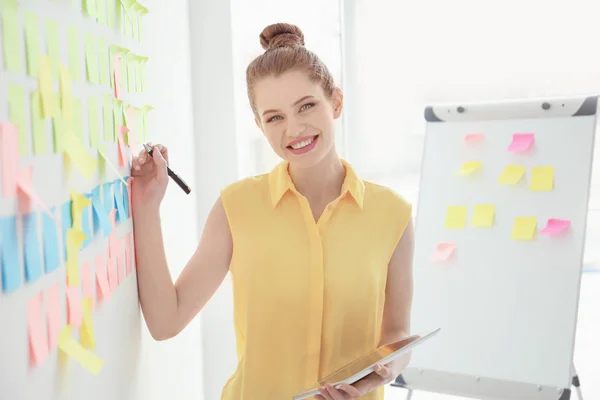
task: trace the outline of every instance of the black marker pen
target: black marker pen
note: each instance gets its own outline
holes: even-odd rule
[[[167,172],[168,174],[178,185],[186,194],[189,194],[191,191],[190,187],[175,173],[167,166]],[[144,147],[150,156],[152,156],[153,152],[152,148],[145,144],[143,144]]]

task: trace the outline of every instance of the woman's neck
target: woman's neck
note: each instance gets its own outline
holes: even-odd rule
[[[332,150],[326,157],[317,164],[309,168],[295,168],[293,164],[290,164],[289,171],[291,178],[297,190],[310,201],[315,201],[320,202],[324,201],[328,203],[339,196],[345,177],[345,169],[336,151]]]

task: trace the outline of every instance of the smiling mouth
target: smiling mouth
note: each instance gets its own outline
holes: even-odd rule
[[[311,145],[316,139],[317,135],[314,136],[300,141],[287,146],[287,148],[295,150],[299,150]]]

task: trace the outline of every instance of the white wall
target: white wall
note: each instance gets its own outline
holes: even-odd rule
[[[148,73],[149,93],[148,102],[156,109],[150,113],[150,140],[168,145],[171,165],[192,187],[192,193],[187,196],[174,184],[169,185],[161,210],[163,221],[163,232],[168,262],[174,279],[178,276],[197,245],[199,220],[196,207],[203,191],[199,186],[196,172],[196,155],[193,148],[194,136],[190,60],[190,38],[188,0],[157,1],[144,2],[150,11],[144,30],[144,37],[149,53]],[[156,342],[151,338],[145,325],[143,331],[142,356],[140,362],[139,399],[149,400],[180,399],[203,399],[202,337],[201,320],[197,317],[178,337],[170,341]]]

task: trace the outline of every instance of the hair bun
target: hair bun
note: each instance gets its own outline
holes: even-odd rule
[[[304,46],[304,36],[300,28],[292,24],[282,23],[278,23],[267,26],[260,35],[260,42],[264,50],[270,50],[281,47],[287,47]]]

